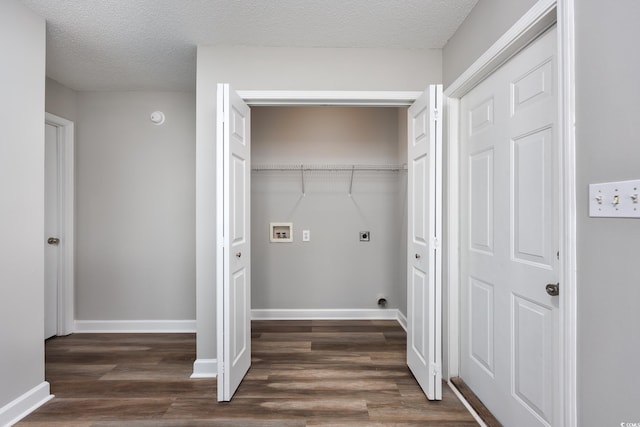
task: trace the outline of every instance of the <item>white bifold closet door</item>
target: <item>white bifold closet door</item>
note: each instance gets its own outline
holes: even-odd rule
[[[250,176],[251,167],[250,154],[251,129],[250,124],[250,109],[246,104],[228,84],[219,84],[217,90],[217,192],[218,196],[217,213],[217,352],[218,361],[217,392],[218,401],[230,401],[251,365],[251,344],[250,293],[251,289]]]
[[[442,125],[440,117],[442,98],[442,85],[432,85],[408,110],[408,204],[407,297],[407,363],[414,376],[429,399],[438,400],[442,398],[441,350],[441,250],[440,246],[441,224],[441,203]]]

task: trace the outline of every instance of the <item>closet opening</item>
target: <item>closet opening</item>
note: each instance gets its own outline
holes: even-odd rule
[[[406,326],[406,362],[428,399],[441,400],[441,249],[441,182],[442,86],[433,84],[423,93],[372,92],[356,93],[293,92],[253,93],[258,98],[272,102],[269,107],[252,102],[252,93],[236,93],[228,84],[219,84],[217,100],[217,233],[219,237],[216,290],[218,401],[230,401],[251,365],[251,319],[396,319]],[[318,104],[318,96],[336,100]]]
[[[397,319],[406,328],[407,222],[407,107],[312,106],[260,106],[251,108],[251,297],[252,319]]]

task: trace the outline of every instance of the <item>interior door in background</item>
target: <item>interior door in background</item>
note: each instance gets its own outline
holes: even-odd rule
[[[441,351],[441,251],[440,245],[441,227],[441,206],[442,124],[440,118],[442,99],[442,85],[432,85],[415,102],[408,110],[408,197],[407,308],[407,364],[429,400],[440,400],[442,396]]]
[[[547,294],[546,285],[558,282],[559,216],[559,147],[557,123],[556,31],[553,27],[463,97],[461,101],[461,150],[460,154],[461,214],[461,308],[460,312],[461,344],[460,376],[504,426],[561,426],[560,408],[559,335],[558,297]]]
[[[49,124],[45,124],[45,221],[44,228],[45,252],[44,256],[45,260],[45,269],[44,316],[44,339],[49,338],[58,334],[58,296],[59,262],[60,258],[59,247],[60,216],[59,201],[59,182],[58,159],[59,151],[58,128]]]
[[[251,171],[250,150],[251,133],[250,120],[250,109],[246,104],[228,84],[219,84],[217,88],[217,235],[218,242],[217,255],[217,355],[218,359],[217,394],[218,401],[230,401],[251,365],[251,337],[250,298],[251,289],[250,176]]]

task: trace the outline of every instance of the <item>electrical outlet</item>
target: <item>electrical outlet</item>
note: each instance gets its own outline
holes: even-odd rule
[[[370,241],[370,232],[368,231],[361,231],[359,234],[359,240],[362,242],[366,242]]]
[[[303,242],[309,242],[310,240],[310,230],[303,230],[302,234],[302,238]]]

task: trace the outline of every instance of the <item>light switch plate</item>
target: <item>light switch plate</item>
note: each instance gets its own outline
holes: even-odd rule
[[[589,186],[589,215],[592,217],[611,217],[640,218],[640,201],[639,197],[640,191],[640,180],[623,181],[591,184]]]

